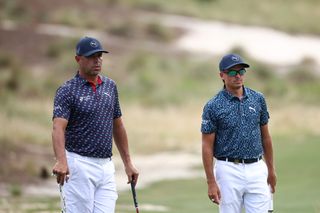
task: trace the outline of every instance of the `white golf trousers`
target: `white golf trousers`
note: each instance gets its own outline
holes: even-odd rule
[[[236,164],[236,163],[217,160],[216,159],[214,167],[214,172],[217,183],[220,189],[221,195],[221,202],[219,206],[219,213],[241,213],[244,207],[246,213],[267,213],[269,204],[271,197],[270,189],[267,183],[267,177],[268,173],[266,164],[263,160],[253,163],[248,164],[240,163]]]
[[[116,189],[115,179],[114,175],[115,171],[114,165],[111,159],[106,159],[87,157],[76,154],[71,152],[67,152],[67,157],[70,176],[68,181],[64,184],[61,196],[64,197],[66,213],[115,213],[115,206],[118,195]]]

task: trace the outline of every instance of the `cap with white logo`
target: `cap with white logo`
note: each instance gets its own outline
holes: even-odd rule
[[[228,70],[230,68],[236,65],[242,64],[241,65],[245,66],[243,67],[249,67],[249,64],[245,63],[239,55],[235,54],[227,54],[229,55],[225,55],[221,60],[219,64],[219,67],[220,71]]]
[[[81,56],[85,56],[87,57],[94,54],[98,52],[102,52],[107,53],[109,52],[103,49],[101,44],[97,39],[90,37],[83,37],[85,38],[81,38],[76,46],[76,55]]]

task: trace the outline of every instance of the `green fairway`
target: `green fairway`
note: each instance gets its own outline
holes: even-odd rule
[[[277,193],[275,196],[275,209],[282,213],[309,212],[313,212],[317,213],[320,212],[320,186],[319,182],[320,178],[320,172],[319,168],[320,164],[317,157],[319,155],[318,151],[320,147],[319,136],[305,138],[297,135],[297,136],[290,139],[283,143],[279,142],[275,144],[276,158],[276,162],[278,174],[278,184]]]
[[[274,146],[278,179],[277,191],[274,197],[274,208],[276,212],[287,213],[320,213],[320,186],[319,181],[320,177],[319,162],[317,161],[318,151],[320,148],[319,138],[316,136],[302,137],[279,138],[275,138]],[[144,209],[144,206],[148,207],[150,205],[166,207],[168,213],[192,213],[196,212],[207,213],[218,212],[218,208],[210,202],[206,195],[207,191],[205,179],[200,179],[166,181],[160,182],[144,189],[137,189],[138,201],[141,207],[141,212],[155,213],[160,211]],[[134,211],[133,203],[130,191],[125,192],[121,192],[118,201],[118,212],[130,213]]]
[[[290,136],[277,134],[273,138],[274,144],[275,158],[278,180],[277,191],[274,197],[274,207],[276,212],[285,213],[320,213],[320,186],[319,182],[320,178],[319,161],[317,161],[318,151],[320,149],[319,136],[304,134],[301,132],[296,132]],[[197,179],[163,181],[155,183],[145,188],[141,188],[137,184],[137,197],[141,212],[155,213],[159,212],[182,213],[192,213],[196,212],[207,213],[218,212],[218,207],[212,204],[207,197],[207,193],[206,182],[204,178],[195,178]],[[59,198],[29,197],[22,196],[8,199],[3,198],[0,203],[0,212],[57,212],[59,209]],[[119,192],[119,198],[117,204],[117,213],[127,213],[135,211],[129,185],[128,190]],[[202,172],[202,166],[198,167]]]

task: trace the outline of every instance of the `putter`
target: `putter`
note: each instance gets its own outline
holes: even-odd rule
[[[139,213],[138,204],[137,200],[136,195],[135,185],[133,181],[131,181],[131,189],[133,198],[134,204],[136,211],[136,213]]]
[[[60,197],[61,207],[61,213],[67,213],[65,201],[65,197],[63,191],[63,186],[59,184]]]

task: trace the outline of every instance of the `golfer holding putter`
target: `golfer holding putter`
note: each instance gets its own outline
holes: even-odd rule
[[[223,57],[219,63],[220,77],[224,83],[224,87],[218,94],[208,101],[203,110],[201,127],[202,137],[202,152],[203,164],[206,175],[208,187],[208,196],[211,201],[219,205],[219,213],[241,213],[244,207],[246,213],[267,213],[271,195],[270,191],[274,194],[276,183],[276,176],[273,161],[273,153],[272,142],[268,128],[268,123],[269,115],[264,97],[261,93],[255,91],[244,86],[244,78],[249,65],[243,61],[239,55],[233,54],[228,54]]]
[[[111,79],[101,75],[102,63],[103,59],[102,54],[108,52],[102,48],[101,44],[97,39],[89,37],[84,37],[78,43],[76,47],[76,54],[75,59],[78,64],[79,68],[76,75],[70,80],[66,82],[57,90],[54,102],[52,139],[56,162],[53,168],[53,172],[56,176],[58,184],[64,188],[60,187],[63,200],[63,212],[74,213],[114,213],[117,194],[114,174],[115,170],[112,158],[112,144],[113,138],[121,156],[128,179],[128,183],[136,183],[138,179],[138,172],[131,161],[129,152],[127,134],[121,117],[122,115],[119,102],[117,88],[115,82]]]

